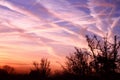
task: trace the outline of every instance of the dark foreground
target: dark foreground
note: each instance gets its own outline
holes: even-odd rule
[[[47,77],[39,75],[40,74],[9,74],[3,73],[1,74],[0,72],[0,80],[120,80],[120,73],[108,74],[100,75],[92,74],[88,76],[82,76],[70,74],[64,73],[56,73]]]

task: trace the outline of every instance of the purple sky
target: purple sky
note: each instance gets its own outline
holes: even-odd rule
[[[8,64],[10,64],[15,66],[19,65],[24,66],[31,65],[33,61],[39,61],[41,57],[49,58],[54,65],[60,65],[57,63],[61,63],[64,62],[65,56],[74,51],[74,46],[83,48],[87,46],[86,40],[85,39],[85,35],[88,34],[95,34],[100,37],[104,37],[107,33],[110,40],[115,35],[116,35],[120,36],[120,0],[0,0],[0,53],[0,61],[1,65]]]

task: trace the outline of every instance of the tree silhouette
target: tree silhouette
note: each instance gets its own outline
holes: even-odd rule
[[[111,44],[108,40],[107,37],[104,37],[103,40],[97,40],[99,39],[95,36],[92,37],[94,38],[90,38],[89,36],[86,36],[87,42],[90,49],[92,53],[93,58],[92,56],[93,61],[90,63],[92,67],[93,67],[97,74],[98,73],[115,73],[116,71],[117,69],[118,71],[118,66],[116,66],[120,64],[120,59],[118,53],[118,51],[120,47],[120,41],[117,40],[117,36],[114,36],[114,40]]]
[[[75,75],[79,76],[77,79],[79,80],[81,78],[78,78],[81,76],[82,77],[86,78],[83,76],[90,76],[103,77],[103,79],[101,80],[108,79],[109,76],[114,76],[111,74],[117,75],[117,74],[120,70],[120,58],[118,53],[119,53],[120,44],[120,40],[119,42],[117,36],[114,36],[113,42],[109,42],[107,38],[108,37],[104,37],[104,38],[99,40],[98,37],[94,36],[92,37],[86,36],[86,38],[88,45],[89,49],[81,49],[75,48],[76,51],[71,55],[69,56],[67,56],[67,62],[66,64],[67,68],[65,68],[65,70],[74,75]],[[107,76],[105,79],[106,74]]]
[[[40,80],[45,80],[49,77],[51,69],[50,66],[50,61],[49,61],[46,59],[42,58],[40,62],[41,63],[34,62],[33,64],[35,68],[34,70],[31,70],[30,74],[33,78],[42,79]]]

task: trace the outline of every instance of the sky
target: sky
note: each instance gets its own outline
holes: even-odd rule
[[[55,68],[56,68],[65,62],[65,57],[74,51],[74,47],[85,48],[87,47],[86,38],[85,40],[85,35],[92,35],[94,34],[100,37],[104,37],[107,33],[108,38],[110,39],[115,35],[116,35],[120,36],[120,0],[0,0],[0,66],[7,64],[18,68],[20,69],[24,67],[24,69],[28,69],[28,67],[32,66],[33,61],[35,61],[39,62],[41,58],[47,58],[51,61],[51,65]]]

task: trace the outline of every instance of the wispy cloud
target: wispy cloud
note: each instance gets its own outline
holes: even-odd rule
[[[53,63],[54,64],[58,65],[58,61],[60,61],[64,62],[63,58],[71,52],[74,51],[74,46],[81,47],[86,47],[87,44],[84,36],[87,34],[95,34],[101,37],[103,37],[107,32],[110,39],[115,33],[116,31],[119,36],[119,32],[115,30],[117,29],[119,25],[120,19],[119,0],[98,0],[56,0],[29,0],[29,2],[26,0],[0,0],[0,38],[1,36],[0,43],[0,62],[7,63],[12,63],[7,60],[8,59],[13,59],[10,61],[15,61],[19,63],[26,61],[28,61],[31,65],[31,61],[37,60],[38,62],[41,57],[46,57],[50,59]]]

